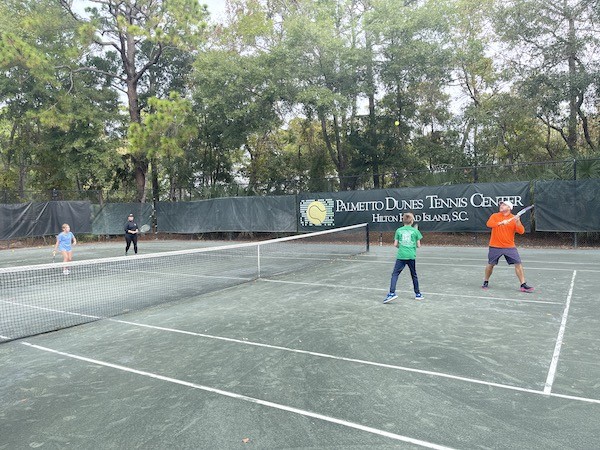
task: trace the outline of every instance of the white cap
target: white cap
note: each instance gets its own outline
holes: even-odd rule
[[[513,203],[511,201],[507,200],[503,201],[501,201],[500,204],[504,204],[509,207],[510,210],[514,209],[513,208]]]

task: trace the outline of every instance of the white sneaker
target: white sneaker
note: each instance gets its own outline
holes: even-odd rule
[[[68,269],[64,269],[63,272],[64,275],[68,275],[70,272],[70,270]]]

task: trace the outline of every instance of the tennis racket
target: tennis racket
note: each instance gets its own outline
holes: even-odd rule
[[[509,222],[516,219],[516,218],[520,217],[527,212],[533,209],[534,207],[534,205],[529,205],[531,206],[528,206],[519,211],[518,213],[508,220],[508,222]]]
[[[52,254],[52,263],[55,263],[56,257],[56,251],[53,251]]]
[[[151,225],[145,224],[141,226],[140,230],[142,233],[146,233],[146,232],[150,231],[151,227],[149,226]]]

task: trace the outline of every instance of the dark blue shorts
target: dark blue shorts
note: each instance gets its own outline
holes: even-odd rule
[[[488,263],[491,265],[497,265],[501,257],[504,256],[506,260],[509,265],[517,264],[521,264],[520,255],[515,247],[511,248],[505,248],[489,247],[488,258]]]

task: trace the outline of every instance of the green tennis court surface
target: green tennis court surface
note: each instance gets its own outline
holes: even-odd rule
[[[495,271],[488,291],[480,290],[487,248],[423,247],[418,254],[417,268],[425,301],[413,300],[408,270],[402,273],[398,284],[399,299],[383,306],[395,255],[393,247],[372,247],[368,253],[338,261],[312,264],[292,273],[272,276],[59,331],[0,344],[0,448],[360,448],[600,448],[600,254],[594,251],[539,250],[521,249],[527,281],[537,288],[533,294],[520,293],[514,271],[502,263]],[[179,274],[161,274],[166,290],[178,287]],[[120,287],[131,296],[144,296],[141,288]]]

